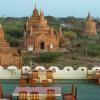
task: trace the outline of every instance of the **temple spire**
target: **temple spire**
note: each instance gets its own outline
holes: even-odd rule
[[[88,13],[87,20],[88,20],[92,21],[93,19],[90,13],[90,10]]]
[[[88,18],[91,16],[90,11],[88,13]]]
[[[54,37],[54,30],[52,26],[51,31],[51,37]]]
[[[44,16],[42,9],[40,11],[40,16],[44,17],[42,16]]]
[[[59,39],[63,38],[62,37],[62,28],[60,26],[59,31]]]
[[[35,2],[35,5],[34,10],[37,9],[36,4]]]
[[[35,5],[33,12],[33,16],[39,16],[38,11],[36,6],[36,2]]]

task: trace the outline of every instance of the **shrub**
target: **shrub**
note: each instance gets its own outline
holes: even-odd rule
[[[76,57],[72,57],[72,60],[76,60]]]
[[[24,56],[23,59],[23,64],[29,64],[30,62],[31,60],[32,62],[34,58],[29,56]]]
[[[50,62],[57,59],[60,55],[61,57],[61,53],[55,52],[43,52],[45,53],[40,53],[38,56],[40,62]]]
[[[100,53],[96,50],[91,50],[87,51],[87,54],[92,57],[98,56],[99,54]]]
[[[87,55],[91,57],[94,57],[100,55],[100,46],[98,45],[91,44],[93,45],[88,45],[88,46],[84,48],[84,54],[86,54],[86,49],[87,51]]]
[[[73,39],[74,38],[76,37],[76,33],[71,31],[66,32],[65,30],[63,33],[64,37]]]

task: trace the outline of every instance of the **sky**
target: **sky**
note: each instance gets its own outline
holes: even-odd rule
[[[47,16],[49,15],[57,17],[65,17],[69,16],[82,17],[86,17],[89,11],[90,11],[92,16],[95,17],[99,17],[100,19],[100,0],[0,0],[0,16],[3,17],[1,16],[8,17],[23,17],[32,15],[32,12],[34,8],[35,3],[37,4],[37,8],[40,10],[41,8],[44,12],[44,15]]]

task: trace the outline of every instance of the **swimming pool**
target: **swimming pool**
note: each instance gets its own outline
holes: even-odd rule
[[[74,84],[75,86],[75,88],[76,86],[78,90],[77,93],[77,100],[90,100],[88,99],[93,100],[100,100],[100,85],[96,84],[94,81],[80,80],[55,80],[53,86],[60,86],[62,90],[62,93],[66,93],[70,91],[71,91],[71,85]],[[18,80],[0,80],[0,83],[3,87],[3,93],[6,94],[12,94],[16,86],[18,86],[19,82]],[[62,97],[57,97],[57,100],[61,100]],[[13,100],[15,100],[17,99],[13,97]]]

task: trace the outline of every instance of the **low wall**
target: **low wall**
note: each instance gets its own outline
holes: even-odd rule
[[[76,70],[69,72],[63,70],[59,70],[61,71],[54,73],[54,79],[86,79],[87,77],[87,72],[83,72]]]
[[[2,69],[4,70],[0,70],[0,79],[20,79],[21,77],[21,70],[14,70]]]
[[[54,79],[86,79],[87,77],[87,68],[85,67],[80,67],[76,70],[75,70],[71,67],[64,67],[63,71],[62,69],[61,71],[57,66],[56,66],[49,67],[51,68],[49,69],[54,71],[53,75]],[[10,69],[12,68],[8,69],[5,69],[1,68],[0,71],[0,79],[20,79],[21,77],[21,70],[15,69]],[[100,67],[93,67],[92,70],[88,70],[88,74],[94,74],[95,71],[100,70]],[[45,67],[41,66],[36,67],[38,68],[34,68],[40,71],[45,71],[46,70]],[[23,72],[25,69],[25,72],[31,69],[29,68],[31,67],[26,66],[25,68],[25,65],[22,69]]]

